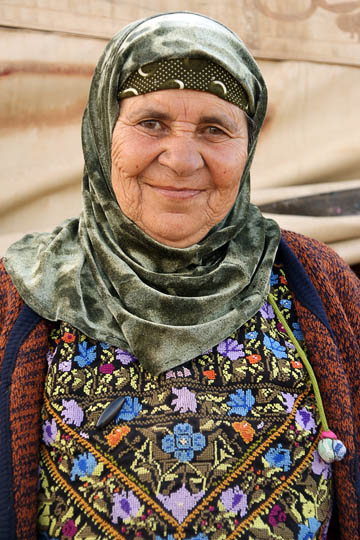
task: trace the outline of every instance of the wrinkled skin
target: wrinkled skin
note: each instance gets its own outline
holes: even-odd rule
[[[222,220],[232,207],[237,195],[240,181],[247,157],[248,137],[245,113],[234,105],[209,93],[190,90],[164,90],[125,99],[121,102],[120,113],[114,129],[112,143],[112,185],[121,210],[146,233],[154,239],[166,245],[181,248],[190,246],[204,238],[211,228]]]

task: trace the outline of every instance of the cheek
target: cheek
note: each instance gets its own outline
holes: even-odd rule
[[[128,174],[132,174],[132,165],[135,164],[134,159],[134,150],[129,143],[129,139],[126,135],[126,130],[117,130],[115,129],[113,137],[112,146],[112,166],[118,171],[126,172]]]
[[[133,127],[118,123],[115,127],[112,140],[112,166],[121,174],[129,177],[133,177],[140,173],[147,165],[150,159],[149,152],[149,143],[140,136]]]
[[[227,152],[222,154],[222,159],[217,162],[214,162],[213,169],[215,177],[216,188],[223,192],[227,192],[230,197],[233,193],[237,194],[242,175],[244,170],[247,158],[247,153],[246,149],[233,152]]]

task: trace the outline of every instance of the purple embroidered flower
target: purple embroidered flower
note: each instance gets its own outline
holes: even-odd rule
[[[271,467],[282,468],[285,472],[289,471],[291,465],[290,450],[282,448],[282,444],[278,444],[276,448],[272,447],[268,451],[265,455],[265,458],[268,462]]]
[[[112,523],[118,523],[118,520],[127,520],[125,519],[136,517],[140,509],[141,504],[138,498],[134,494],[132,490],[129,490],[127,493],[124,489],[121,493],[115,493],[113,498],[112,517]]]
[[[313,457],[312,470],[315,474],[324,476],[322,477],[326,479],[327,479],[332,476],[332,472],[331,465],[323,461],[320,456],[318,452],[319,451],[314,451]]]
[[[130,396],[126,396],[123,404],[116,418],[116,424],[121,420],[129,421],[133,419],[139,414],[142,409],[142,405],[139,401],[137,397],[133,398]]]
[[[166,495],[158,494],[157,497],[163,504],[166,509],[171,512],[175,519],[180,523],[182,523],[188,514],[196,505],[199,500],[204,496],[203,490],[196,494],[192,494],[183,484],[181,488],[174,492],[170,495]]]
[[[230,488],[223,492],[221,496],[221,501],[227,511],[235,513],[239,513],[242,518],[246,513],[248,508],[247,501],[247,495],[237,486],[234,488]]]
[[[88,343],[85,341],[81,342],[83,343],[79,343],[79,354],[75,356],[74,360],[76,361],[81,368],[91,364],[95,359],[96,357],[96,346],[90,346],[88,349]]]
[[[66,361],[66,360],[59,364],[59,370],[65,372],[71,371],[72,364],[71,360]]]
[[[118,348],[116,350],[115,348],[116,359],[120,361],[122,365],[127,365],[131,363],[136,361],[136,357],[129,352]]]
[[[230,400],[226,403],[232,408],[228,411],[228,415],[234,414],[238,414],[242,416],[246,416],[251,409],[255,402],[255,399],[250,389],[247,389],[245,393],[243,389],[239,389],[233,394],[229,394]]]
[[[321,525],[321,523],[315,518],[309,518],[308,521],[308,526],[301,524],[299,526],[300,529],[297,540],[311,540],[316,537],[317,536],[315,536],[319,529]]]
[[[273,508],[272,508],[270,512],[268,521],[271,526],[275,527],[280,523],[284,523],[286,520],[286,515],[282,510],[281,506],[277,504],[275,504]]]
[[[285,342],[286,347],[292,349],[296,349],[295,345],[292,342],[286,341]]]
[[[197,406],[196,398],[194,393],[190,391],[186,388],[180,388],[180,389],[173,387],[171,392],[177,396],[170,404],[175,406],[174,410],[175,412],[180,411],[178,412],[184,413],[188,411],[196,412]]]
[[[73,520],[68,520],[64,525],[62,528],[62,533],[65,537],[69,538],[73,538],[78,530]]]
[[[52,355],[50,351],[48,351],[46,357],[48,365],[48,369],[49,369],[53,360],[55,354],[55,350],[53,354]]]
[[[113,364],[109,363],[101,365],[99,369],[100,373],[109,374],[111,374],[114,370],[115,369]]]
[[[181,423],[174,426],[173,434],[166,435],[162,440],[162,448],[165,453],[174,453],[175,458],[182,462],[188,462],[193,459],[195,451],[200,451],[205,447],[206,441],[205,436],[200,433],[193,433],[193,429],[191,425],[187,423]]]
[[[173,378],[183,377],[187,377],[191,376],[191,371],[187,368],[186,367],[182,367],[182,368],[176,370],[176,373],[174,370],[170,370],[166,372],[165,377],[166,379]]]
[[[273,352],[276,358],[280,359],[283,358],[287,358],[287,355],[285,346],[283,346],[277,341],[270,337],[266,334],[264,334],[264,345],[265,347]]]
[[[291,413],[293,408],[294,404],[295,401],[298,396],[297,394],[292,395],[291,393],[287,393],[281,392],[282,396],[284,400],[284,403],[286,407],[286,411],[288,414]]]
[[[68,424],[73,424],[79,427],[83,421],[84,417],[84,413],[80,406],[73,399],[69,400],[62,399],[62,404],[64,408],[61,414],[64,420]]]
[[[77,476],[82,477],[87,476],[91,476],[94,470],[97,465],[96,459],[91,452],[81,454],[76,458],[74,459],[73,466],[71,472],[71,480],[74,481]]]
[[[312,433],[316,433],[316,424],[312,415],[306,408],[301,408],[303,409],[298,410],[295,417],[295,420],[299,426],[303,429],[308,431],[312,431]]]
[[[266,301],[265,301],[260,310],[261,315],[266,319],[273,319],[275,316],[273,309],[271,305],[271,304]]]
[[[218,352],[224,356],[226,356],[233,361],[245,356],[245,352],[243,351],[244,345],[239,343],[235,339],[229,338],[220,343],[217,347]]]
[[[43,425],[43,440],[46,445],[51,445],[54,441],[58,432],[56,424],[55,419],[52,419],[51,424],[47,419]]]

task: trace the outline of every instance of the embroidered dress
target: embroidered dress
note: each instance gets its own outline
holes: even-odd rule
[[[49,369],[46,382],[43,411],[43,443],[41,447],[38,523],[40,539],[134,539],[173,540],[278,539],[301,540],[325,538],[331,510],[331,467],[320,459],[317,449],[320,425],[310,381],[294,347],[269,303],[265,302],[259,312],[241,328],[211,350],[180,367],[155,377],[144,370],[130,353],[89,339],[66,323],[61,323],[52,332],[53,346],[48,355]],[[271,280],[271,291],[298,340],[303,341],[282,267],[275,265]],[[96,429],[96,422],[108,405],[121,396],[125,399],[116,416],[104,429]]]

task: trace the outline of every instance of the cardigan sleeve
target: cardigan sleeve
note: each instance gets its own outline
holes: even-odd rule
[[[316,289],[323,303],[331,326],[336,335],[338,331],[340,319],[345,318],[348,331],[360,346],[360,281],[355,274],[336,252],[323,243],[289,231],[283,231],[283,237],[302,263],[306,272]]]

